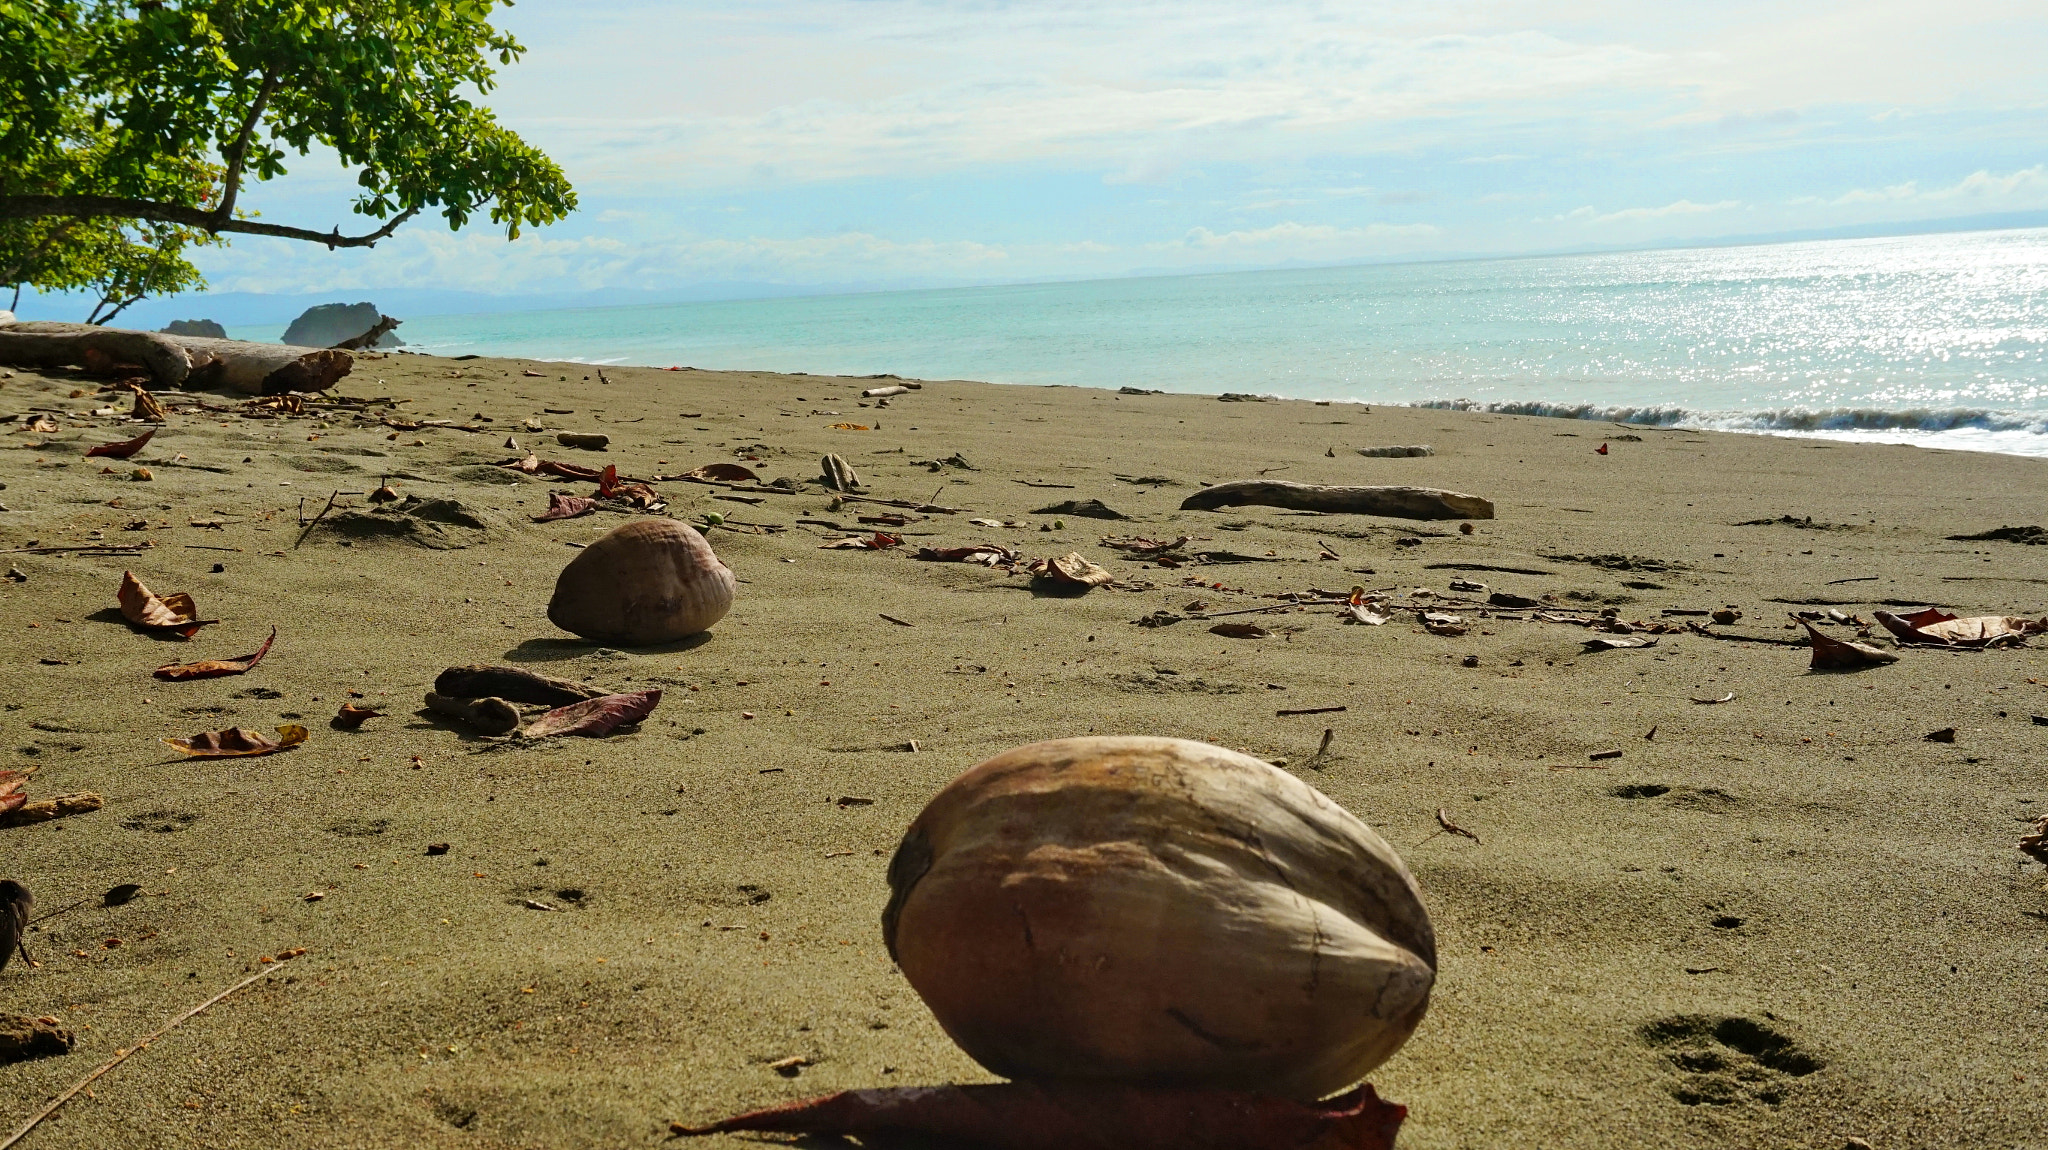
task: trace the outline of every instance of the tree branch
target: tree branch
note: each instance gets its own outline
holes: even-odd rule
[[[0,195],[0,220],[53,216],[133,218],[180,224],[216,234],[222,232],[267,236],[321,243],[333,248],[372,247],[419,212],[419,207],[405,209],[374,232],[356,236],[342,236],[337,228],[329,233],[244,219],[219,220],[215,213],[181,205],[115,197],[83,195]]]
[[[240,126],[234,141],[224,154],[225,166],[221,201],[213,214],[218,227],[232,221],[248,144],[268,100],[279,83],[274,69],[266,67],[257,93],[248,112]]]

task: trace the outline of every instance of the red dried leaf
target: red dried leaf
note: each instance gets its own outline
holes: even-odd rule
[[[609,695],[553,709],[526,727],[522,733],[529,738],[569,735],[604,737],[618,727],[644,720],[661,701],[662,690],[652,690]]]
[[[1823,634],[1802,620],[1801,625],[1805,627],[1811,638],[1810,668],[1815,669],[1840,669],[1859,668],[1887,664],[1899,661],[1897,654],[1865,644],[1840,641]]]
[[[146,630],[175,632],[189,639],[201,628],[219,621],[198,619],[196,605],[189,593],[182,592],[160,597],[153,593],[130,571],[125,573],[116,597],[122,614],[132,625]]]
[[[682,474],[679,478],[702,482],[723,482],[758,481],[758,475],[750,469],[738,464],[718,462],[700,466]]]
[[[27,773],[8,770],[0,770],[0,815],[10,812],[24,805],[27,801],[26,786],[30,777]]]
[[[677,1134],[695,1136],[739,1130],[858,1137],[868,1141],[907,1137],[986,1150],[1257,1150],[1391,1150],[1407,1108],[1380,1100],[1369,1084],[1336,1098],[1314,1104],[1245,1093],[1115,1085],[1016,1082],[989,1085],[920,1087],[848,1091],[745,1114],[703,1127],[676,1127]]]
[[[304,743],[310,734],[305,727],[297,724],[286,724],[278,727],[279,738],[274,739],[249,729],[235,728],[201,733],[186,739],[164,739],[167,744],[193,758],[218,758],[266,755]]]
[[[141,435],[129,440],[95,446],[85,453],[87,457],[108,457],[116,459],[127,459],[139,452],[150,440],[158,429],[150,428]]]
[[[596,511],[597,500],[586,497],[569,495],[559,492],[551,492],[548,509],[540,515],[532,517],[534,522],[546,522],[579,517]]]
[[[277,634],[274,625],[269,636],[258,650],[248,655],[226,660],[209,660],[160,667],[153,673],[156,678],[167,680],[184,680],[220,677],[245,673],[259,663],[271,648]]]
[[[1958,617],[1935,608],[1930,608],[1904,616],[1881,610],[1874,613],[1876,619],[1903,643],[1911,644],[1971,648],[2022,644],[2027,636],[2048,630],[2048,621],[2000,616]]]
[[[371,718],[383,716],[384,712],[368,707],[363,707],[350,703],[344,703],[330,724],[339,729],[352,730],[359,729],[364,722]]]

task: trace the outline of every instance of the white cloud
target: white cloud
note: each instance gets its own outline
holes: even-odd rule
[[[1194,227],[1177,240],[1146,245],[1157,253],[1201,253],[1248,261],[1308,260],[1332,261],[1392,254],[1413,248],[1414,242],[1435,237],[1441,229],[1429,224],[1396,225],[1380,223],[1351,227],[1301,223],[1289,221],[1262,228],[1217,232],[1205,227]]]
[[[1590,206],[1583,206],[1566,213],[1550,218],[1551,222],[1580,222],[1592,225],[1696,215],[1732,210],[1743,206],[1741,201],[1731,199],[1702,204],[1688,199],[1681,199],[1671,203],[1656,207],[1636,207],[1603,213]]]
[[[1911,180],[1878,188],[1854,189],[1833,197],[1803,196],[1788,201],[1791,205],[1839,207],[1878,204],[1907,204],[1953,208],[1967,203],[1979,208],[2028,208],[2048,205],[2048,164],[2038,164],[2000,176],[1982,168],[1949,185],[1924,190],[1918,181]]]

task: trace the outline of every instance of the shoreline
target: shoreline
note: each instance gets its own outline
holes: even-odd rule
[[[94,789],[105,810],[0,833],[9,871],[51,908],[135,881],[149,897],[60,917],[29,937],[41,967],[0,971],[0,1009],[59,1017],[80,1036],[74,1054],[0,1067],[1,1128],[263,956],[304,945],[294,966],[137,1055],[34,1135],[37,1148],[313,1144],[586,1147],[663,1144],[669,1126],[844,1088],[987,1080],[940,1031],[880,948],[883,870],[902,830],[947,779],[1013,745],[1088,732],[1196,737],[1274,759],[1379,830],[1417,875],[1441,945],[1437,996],[1416,1037],[1373,1077],[1382,1096],[1410,1107],[1402,1147],[1670,1145],[2029,1145],[2048,1116],[2032,1003],[2048,994],[2038,959],[2048,880],[2013,845],[2048,802],[2039,777],[2048,676],[2044,645],[1964,654],[1915,650],[1866,673],[1813,674],[1784,612],[1934,603],[1967,614],[2048,615],[2048,548],[1949,537],[2042,522],[2048,473],[2017,457],[1416,408],[933,380],[876,408],[863,378],[572,366],[557,361],[362,355],[340,393],[396,397],[403,429],[344,413],[274,420],[176,408],[148,450],[106,474],[83,450],[140,430],[115,418],[61,414],[55,434],[0,424],[0,545],[150,542],[134,555],[12,554],[0,614],[18,639],[0,735],[40,796]],[[542,456],[649,477],[727,461],[803,485],[789,496],[659,481],[670,515],[701,524],[742,581],[734,611],[702,640],[647,651],[599,648],[551,627],[543,612],[560,566],[622,514],[533,524],[551,489],[589,495],[590,484],[520,475],[496,464],[536,447]],[[441,669],[485,661],[665,697],[639,731],[530,745],[476,736],[420,708]],[[1471,602],[1450,580],[1652,625],[1733,602],[1745,615],[1714,638],[1673,630],[1649,648],[1587,652],[1585,628],[1457,602],[1465,635],[1427,634],[1410,613],[1371,627],[1278,596],[1361,585]],[[1303,482],[1417,484],[1492,498],[1495,520],[1432,523],[1251,508],[1179,511],[1192,490],[1260,475]],[[402,494],[461,502],[477,524],[382,538],[299,527],[296,506],[389,479]],[[825,549],[865,525],[813,481],[825,453],[843,455],[874,495],[971,509],[897,525],[903,548]],[[985,541],[1044,557],[1079,551],[1118,579],[1081,596],[1044,595],[1022,576],[910,553]],[[223,620],[187,644],[153,640],[105,617],[123,569]],[[290,721],[313,729],[304,746],[262,759],[184,760],[159,740],[232,724],[262,730]],[[15,411],[104,405],[87,376],[15,371],[0,396]],[[153,681],[156,665],[251,650],[275,623],[277,647],[248,675],[186,683]],[[1101,537],[1188,535],[1203,561],[1171,569],[1105,546]],[[1263,609],[1264,640],[1212,635],[1188,604]],[[352,692],[388,712],[351,733],[326,724]],[[556,446],[558,431],[609,434],[604,453]],[[1359,448],[1428,443],[1434,456],[1368,459]],[[1097,498],[1127,520],[1043,509]],[[1439,807],[1481,841],[1431,835]]]

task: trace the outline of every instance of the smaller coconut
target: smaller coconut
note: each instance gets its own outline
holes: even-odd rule
[[[547,617],[558,626],[594,642],[620,646],[644,646],[674,641],[709,629],[729,611],[737,585],[733,574],[715,555],[706,539],[688,524],[665,518],[638,518],[613,530],[586,547],[560,572]]]

